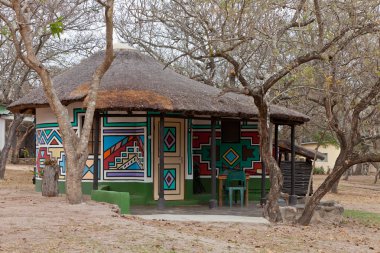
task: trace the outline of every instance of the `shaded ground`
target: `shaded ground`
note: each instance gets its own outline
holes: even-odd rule
[[[111,205],[104,204],[87,201],[83,204],[73,206],[67,204],[63,196],[55,198],[44,198],[34,191],[31,182],[32,172],[22,170],[8,170],[6,174],[6,180],[0,182],[0,252],[380,252],[380,227],[376,225],[364,225],[354,220],[347,220],[342,224],[320,225],[308,227],[280,225],[272,226],[243,224],[154,221],[142,220],[133,216],[121,217],[114,212]],[[356,178],[352,177],[349,182],[342,182],[341,187],[342,193],[337,195],[330,195],[326,197],[340,200],[351,209],[369,210],[374,212],[380,210],[379,192],[380,184],[374,187],[372,183],[373,177],[364,177]],[[320,175],[317,180],[322,180]]]

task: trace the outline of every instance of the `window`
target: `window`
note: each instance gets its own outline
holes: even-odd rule
[[[323,153],[321,154],[325,157],[322,159],[317,159],[318,162],[328,162],[328,153]]]
[[[221,132],[222,142],[225,143],[239,143],[240,141],[240,121],[238,120],[231,119],[221,120]]]

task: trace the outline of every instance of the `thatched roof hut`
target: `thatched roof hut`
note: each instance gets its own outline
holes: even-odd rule
[[[229,93],[221,95],[221,90],[190,79],[179,74],[169,68],[164,68],[164,65],[156,61],[151,57],[143,54],[136,50],[126,49],[117,49],[115,52],[116,58],[102,80],[98,95],[97,108],[104,110],[145,111],[174,112],[190,117],[196,115],[210,115],[224,117],[255,118],[258,114],[253,98],[244,95]],[[85,105],[91,77],[96,67],[102,62],[104,55],[104,50],[84,60],[76,66],[57,76],[53,79],[55,88],[62,102],[68,104],[77,101],[83,101]],[[46,107],[48,104],[42,88],[37,88],[22,98],[10,105],[9,109],[15,112],[38,107]],[[309,120],[307,116],[299,112],[278,106],[270,106],[271,121],[294,124],[301,124]]]

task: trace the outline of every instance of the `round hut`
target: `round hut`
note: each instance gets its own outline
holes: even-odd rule
[[[129,192],[132,204],[145,204],[153,202],[162,196],[166,200],[188,201],[198,203],[215,197],[216,183],[212,184],[211,177],[215,180],[230,170],[244,170],[249,181],[249,199],[259,199],[264,193],[260,186],[260,181],[265,180],[259,152],[260,142],[257,120],[257,111],[252,98],[244,95],[229,93],[223,94],[220,89],[197,82],[179,74],[150,57],[132,49],[116,49],[114,62],[102,80],[98,95],[94,122],[99,122],[99,129],[94,128],[88,146],[90,154],[83,172],[83,188],[85,194],[90,194],[94,185],[117,191]],[[33,111],[36,119],[36,165],[38,172],[43,169],[45,160],[55,158],[60,166],[60,180],[61,190],[65,180],[66,166],[62,140],[56,118],[49,107],[42,88],[37,88],[24,97],[10,105],[9,109],[15,112]],[[60,99],[67,106],[74,129],[80,134],[86,107],[86,98],[92,74],[97,66],[102,62],[104,52],[99,52],[52,79]],[[277,106],[271,106],[271,123],[278,125],[284,124],[294,126],[310,120],[307,116],[296,111]],[[35,189],[40,190],[41,180],[37,177]],[[94,160],[98,160],[98,166],[94,168]],[[95,152],[97,145],[99,152]]]

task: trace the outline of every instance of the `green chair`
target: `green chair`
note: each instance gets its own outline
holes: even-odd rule
[[[240,199],[241,207],[243,207],[244,197],[244,192],[246,189],[246,176],[244,171],[240,170],[238,171],[232,171],[228,173],[226,181],[226,190],[228,193],[229,198],[230,208],[232,207],[232,202],[233,198],[232,198],[234,190],[235,191],[240,191]]]

